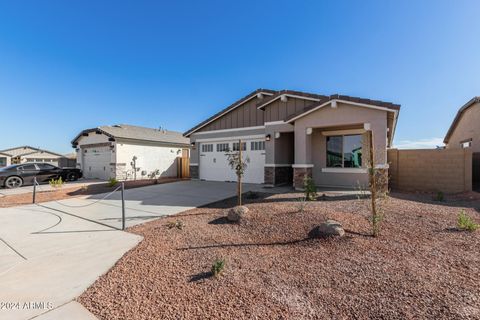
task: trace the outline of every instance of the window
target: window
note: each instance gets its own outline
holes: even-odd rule
[[[7,163],[7,158],[5,157],[1,157],[0,160],[0,167],[5,167]]]
[[[202,144],[202,152],[213,152],[213,144]]]
[[[265,141],[252,141],[251,144],[251,149],[252,151],[259,150],[265,150]]]
[[[39,163],[36,165],[40,168],[38,169],[45,170],[52,170],[56,168],[56,167],[50,164],[44,163]]]
[[[470,139],[469,141],[465,141],[460,143],[462,148],[470,148],[472,146],[472,142]]]
[[[237,142],[233,143],[233,151],[239,151],[239,144],[240,143]],[[246,143],[244,142],[242,142],[242,151],[245,151],[246,149]]]
[[[327,137],[327,167],[361,168],[362,164],[362,135],[346,135],[344,136],[331,136]]]
[[[28,171],[37,170],[36,166],[33,164],[27,164],[29,165],[24,165],[17,168],[17,170]]]
[[[229,144],[227,143],[220,143],[216,145],[216,151],[219,152],[225,152],[229,151]]]

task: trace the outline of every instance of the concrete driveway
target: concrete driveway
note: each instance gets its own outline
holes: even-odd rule
[[[0,303],[9,302],[9,306],[0,306],[0,319],[28,319],[40,315],[39,319],[65,319],[65,314],[70,319],[88,319],[89,314],[80,304],[71,301],[79,295],[99,277],[110,269],[122,255],[142,240],[139,236],[118,230],[121,226],[121,208],[120,193],[118,192],[101,201],[106,195],[97,195],[19,207],[0,209]],[[177,182],[126,190],[126,224],[130,226],[176,213],[234,196],[236,192],[236,183],[190,181]],[[260,185],[244,185],[244,191],[261,189]]]
[[[33,185],[27,185],[22,187],[13,189],[3,188],[5,187],[0,187],[0,197],[4,196],[20,194],[29,193],[33,192]],[[95,184],[99,184],[106,183],[106,181],[95,179],[81,179],[77,181],[69,181],[65,182],[64,188],[79,186],[86,186]],[[47,183],[42,183],[38,188],[43,191],[47,191],[56,190]]]

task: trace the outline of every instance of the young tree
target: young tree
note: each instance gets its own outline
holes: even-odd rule
[[[378,168],[375,164],[375,152],[373,134],[371,130],[367,131],[368,141],[368,148],[369,152],[368,157],[367,166],[369,178],[370,204],[369,208],[371,212],[372,234],[375,238],[380,234],[381,224],[383,217],[382,201],[386,199],[387,194],[388,178],[383,168]]]
[[[247,157],[244,159],[242,155],[242,140],[239,140],[238,145],[238,151],[227,151],[226,154],[228,163],[232,170],[234,170],[237,176],[237,191],[238,205],[241,206],[242,204],[242,178],[249,162],[251,160]]]

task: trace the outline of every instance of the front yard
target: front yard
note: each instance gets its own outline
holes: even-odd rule
[[[324,201],[310,202],[302,212],[297,199],[302,195],[292,193],[273,195],[261,194],[259,199],[245,199],[250,212],[239,224],[227,223],[225,209],[235,205],[235,198],[134,227],[128,230],[144,237],[144,241],[124,256],[107,274],[103,276],[78,299],[88,309],[101,319],[339,319],[347,318],[364,319],[439,319],[480,318],[480,231],[471,233],[455,230],[457,217],[462,208],[479,223],[480,219],[480,199],[453,199],[442,202],[432,201],[430,195],[392,194],[387,204],[381,237],[369,237],[370,225],[366,219],[368,212],[361,201],[347,197],[329,197]],[[327,218],[335,219],[343,224],[346,234],[343,238],[309,239],[308,233]],[[224,273],[216,278],[211,275],[210,270],[216,258],[224,258],[226,262]]]

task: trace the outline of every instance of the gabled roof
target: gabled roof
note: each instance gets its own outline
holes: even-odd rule
[[[457,113],[446,135],[444,139],[444,144],[448,144],[450,138],[457,126],[464,112],[470,107],[474,104],[480,102],[480,96],[475,96],[477,97],[474,97],[461,107]]]
[[[291,90],[282,90],[278,91],[265,89],[257,89],[246,96],[233,103],[233,104],[217,113],[184,133],[184,136],[188,136],[210,123],[248,101],[260,93],[265,93],[270,96],[257,104],[257,108],[262,110],[269,104],[284,96],[313,101],[310,105],[297,112],[286,119],[285,122],[291,121],[296,118],[304,114],[307,114],[327,102],[334,100],[349,102],[354,104],[370,106],[375,106],[381,108],[388,109],[394,112],[398,112],[400,109],[400,105],[388,102],[336,94],[328,96]],[[395,129],[397,119],[395,116],[394,127]]]
[[[36,151],[31,152],[19,155],[17,156],[21,157],[28,156],[36,154],[41,154],[45,153],[60,157],[64,157],[63,155],[46,150],[37,149]]]
[[[276,93],[276,91],[268,89],[257,89],[240,99],[235,102],[209,118],[190,129],[183,134],[184,136],[188,136],[225,114],[235,109],[244,103],[255,97],[256,95],[260,94],[272,95]]]
[[[88,129],[84,130],[80,133],[72,140],[72,144],[75,144],[76,142],[83,134],[98,131],[113,139],[117,138],[124,139],[128,139],[142,141],[158,142],[163,143],[188,146],[190,141],[179,132],[171,131],[160,129],[149,128],[123,124],[119,125],[107,126],[100,126],[96,128]]]
[[[328,96],[324,96],[324,98],[317,103],[307,107],[293,114],[286,119],[285,118],[285,122],[289,122],[311,112],[316,109],[325,104],[333,100],[342,101],[364,105],[369,106],[374,106],[382,108],[389,109],[393,111],[397,111],[400,110],[400,105],[381,101],[348,96],[336,94]]]
[[[7,149],[3,150],[0,151],[0,153],[7,155],[11,157],[21,157],[37,153],[47,153],[62,157],[63,157],[63,155],[43,149],[33,147],[26,145],[24,146],[20,146]],[[21,153],[13,155],[7,151],[15,150],[19,149],[30,149],[30,150],[23,153]]]
[[[41,150],[38,148],[33,147],[26,145],[22,146],[19,146],[6,149],[0,151],[1,152],[8,155],[12,156],[9,152],[9,151],[14,150],[20,149],[24,149]],[[26,152],[24,153],[27,153],[32,152],[30,151]],[[19,154],[15,156],[18,156],[23,154]]]
[[[11,157],[10,155],[6,153],[0,152],[0,155],[4,156]]]
[[[257,108],[259,109],[263,109],[269,104],[279,99],[283,96],[291,97],[308,100],[315,101],[320,101],[329,97],[322,95],[316,94],[290,90],[282,90],[278,91],[267,99],[257,104]]]

